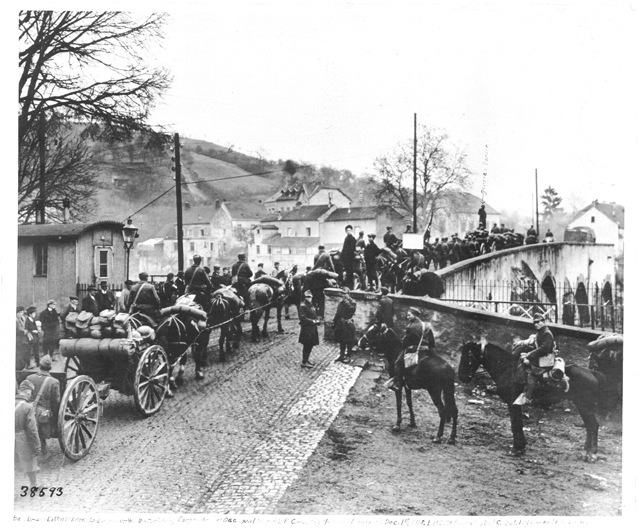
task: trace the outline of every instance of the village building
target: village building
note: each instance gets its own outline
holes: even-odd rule
[[[301,206],[333,205],[340,207],[350,207],[352,200],[338,188],[332,187],[326,187],[319,183],[313,183],[309,184],[303,184],[287,185],[283,188],[264,201],[264,205],[269,213],[285,212],[293,210]]]
[[[624,248],[624,207],[615,203],[600,202],[596,199],[593,202],[578,212],[568,224],[566,229],[573,229],[581,227],[586,227],[591,229],[595,236],[595,242],[603,244],[614,244],[616,258],[620,258],[623,254]]]
[[[430,228],[431,242],[437,238],[450,237],[457,233],[460,238],[464,238],[465,234],[478,228],[479,220],[478,211],[482,203],[481,198],[465,191],[446,191],[438,199]],[[500,225],[500,212],[496,210],[485,202],[486,220],[486,226],[489,231],[494,224]]]
[[[61,307],[68,303],[70,295],[83,296],[89,285],[97,285],[102,281],[107,281],[112,290],[120,290],[126,278],[126,254],[122,231],[123,223],[112,220],[105,220],[90,223],[39,224],[18,226],[17,304],[24,306],[33,305],[42,310],[49,299],[55,300]]]
[[[357,238],[360,231],[364,232],[366,241],[366,236],[371,233],[377,236],[376,242],[379,247],[383,245],[382,238],[390,225],[394,233],[399,237],[405,228],[405,218],[391,206],[361,206],[363,207],[336,208],[322,223],[319,236],[327,248],[341,250],[345,236],[345,227],[350,224],[353,228],[353,235]]]

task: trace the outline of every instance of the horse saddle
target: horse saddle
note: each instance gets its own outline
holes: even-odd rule
[[[418,347],[414,345],[406,348],[404,354],[404,365],[405,369],[412,371],[407,371],[408,376],[417,369],[418,364],[428,357],[434,353],[431,348],[427,346],[422,346]]]

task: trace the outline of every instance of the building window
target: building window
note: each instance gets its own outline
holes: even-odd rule
[[[205,250],[207,247],[207,242],[205,241],[203,241],[202,245]]]
[[[296,248],[295,253],[298,254],[303,254],[303,256],[306,252],[306,248],[302,247],[304,248]]]
[[[256,245],[256,254],[259,255],[260,255],[260,245]]]
[[[188,237],[192,237],[193,235],[193,231],[190,229],[187,230],[187,235]]]
[[[112,248],[102,247],[97,247],[95,250],[95,273],[98,279],[106,279],[110,277],[111,259],[112,252]]]
[[[292,228],[287,228],[287,236],[291,237],[293,232]]]
[[[283,247],[282,250],[282,254],[288,255],[291,254],[291,249],[288,247]]]
[[[311,236],[311,229],[310,227],[306,227],[306,236],[309,237]]]
[[[595,216],[591,216],[591,223],[595,223]]]
[[[195,242],[190,242],[190,251],[195,251]]]
[[[40,243],[34,245],[35,276],[47,276],[48,260],[48,243]]]
[[[267,249],[267,253],[270,255],[272,252],[272,250],[271,246],[268,246]]]
[[[210,249],[212,252],[214,248],[212,247],[214,246],[213,243],[210,243]]]
[[[205,236],[205,231],[204,229],[200,229],[200,236],[203,237]]]

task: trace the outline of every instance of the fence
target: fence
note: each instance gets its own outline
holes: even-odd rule
[[[542,314],[550,321],[562,324],[616,332],[623,332],[624,311],[623,306],[623,290],[617,286],[613,288],[607,281],[602,287],[597,283],[591,284],[579,283],[572,285],[567,282],[557,287],[549,277],[541,283],[532,279],[466,282],[445,280],[445,293],[442,301],[473,308],[527,318],[531,318],[536,314]]]

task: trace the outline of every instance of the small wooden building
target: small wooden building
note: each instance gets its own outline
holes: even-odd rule
[[[98,285],[101,281],[106,280],[112,288],[120,289],[126,278],[126,257],[121,222],[108,220],[91,223],[46,224],[22,225],[18,227],[17,298],[17,305],[35,305],[40,311],[45,308],[47,299],[55,299],[60,309],[68,303],[70,294],[82,296],[88,284]]]

